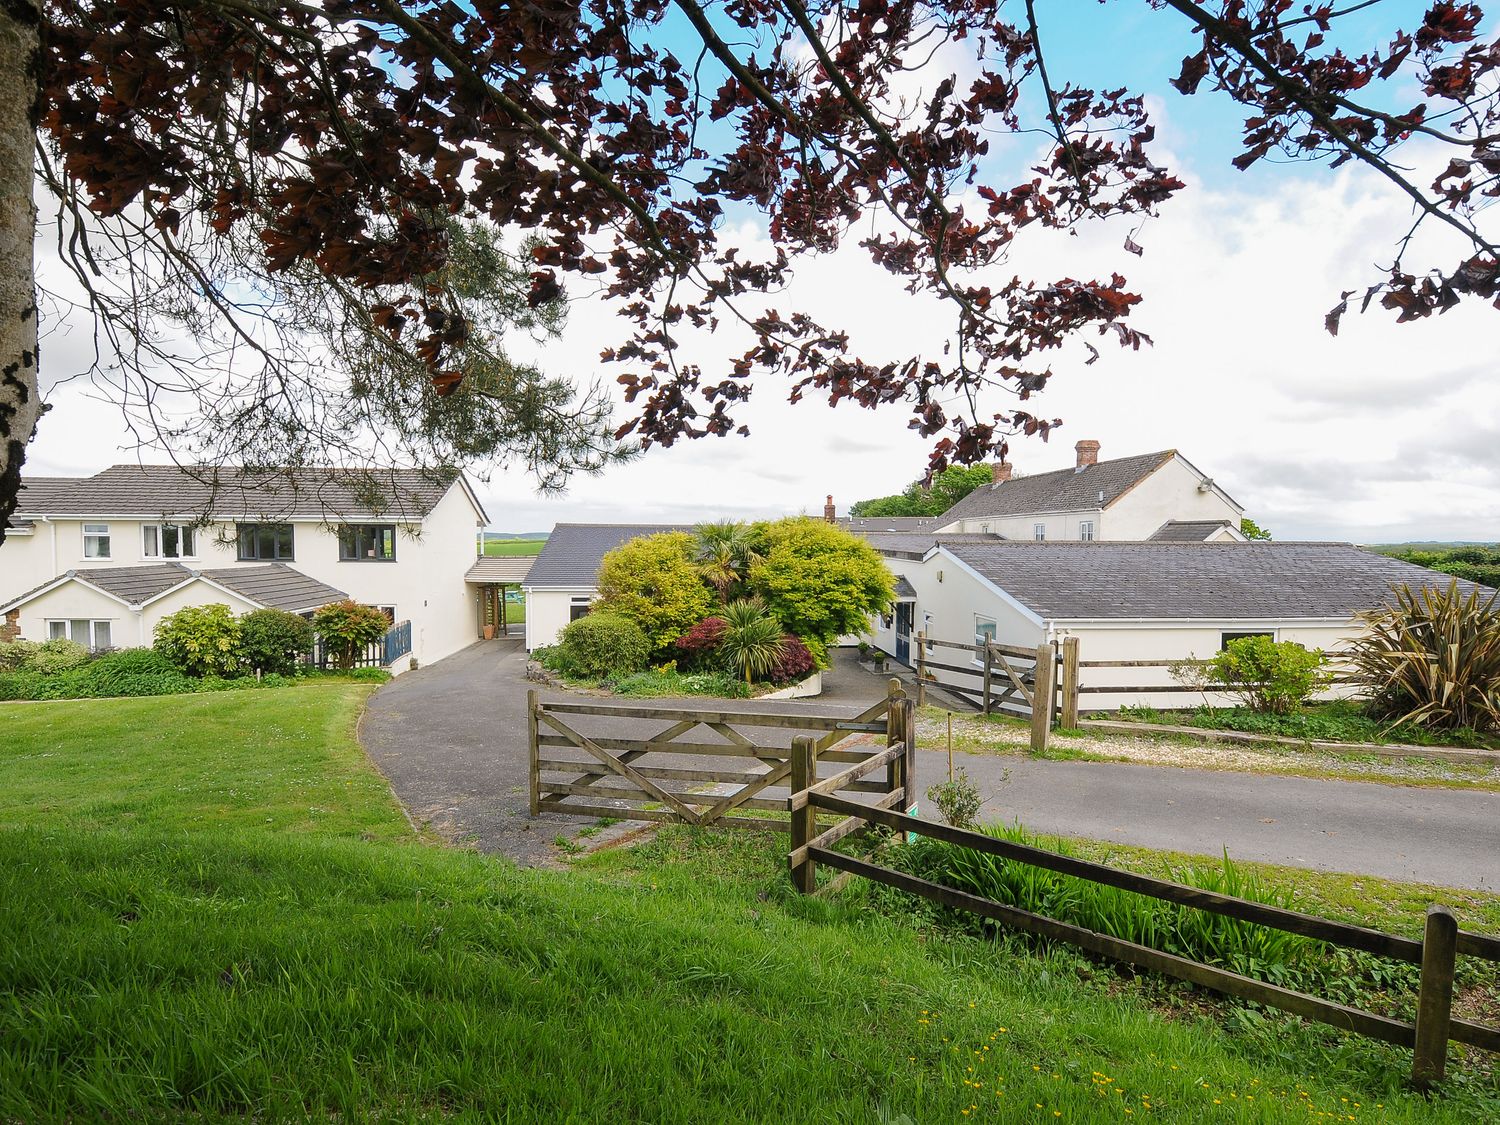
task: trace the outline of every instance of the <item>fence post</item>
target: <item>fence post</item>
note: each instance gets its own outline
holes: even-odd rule
[[[901,716],[902,709],[906,702],[906,697],[898,679],[893,678],[888,681],[885,746],[890,747],[901,741],[903,720]],[[886,792],[894,792],[904,784],[901,775],[901,762],[893,761],[886,766]]]
[[[984,650],[983,681],[982,695],[983,701],[982,713],[987,716],[991,714],[992,654],[990,645],[986,642]]]
[[[1076,729],[1079,722],[1079,637],[1069,636],[1063,640],[1062,671],[1062,701],[1060,726],[1065,729]]]
[[[534,688],[527,691],[527,719],[529,758],[529,807],[531,816],[537,816],[540,812],[539,746],[538,741],[539,732],[537,715],[538,695]]]
[[[904,718],[902,735],[905,747],[902,773],[905,790],[903,804],[909,815],[917,815],[919,805],[916,744],[916,710],[908,701],[903,707]],[[914,838],[908,833],[908,842],[914,842]]]
[[[1036,648],[1031,716],[1031,750],[1035,753],[1042,753],[1047,750],[1053,714],[1054,685],[1053,681],[1056,652],[1055,644],[1045,642]]]
[[[1425,1089],[1442,1080],[1445,1072],[1450,1022],[1456,951],[1457,921],[1447,907],[1433,903],[1428,909],[1422,949],[1422,961],[1416,1022],[1415,1047],[1411,1079],[1414,1087]]]
[[[803,792],[816,782],[816,753],[814,740],[808,736],[798,736],[793,741],[791,749],[791,792],[795,794]],[[810,802],[801,808],[790,811],[791,845],[793,850],[805,846],[816,834],[816,810]],[[802,894],[811,894],[816,888],[816,864],[809,856],[802,864],[791,865],[791,875],[794,886]]]
[[[924,629],[917,632],[917,638],[918,652],[916,665],[917,679],[916,701],[918,708],[926,704],[925,686],[926,678],[925,658],[926,643],[926,631]]]

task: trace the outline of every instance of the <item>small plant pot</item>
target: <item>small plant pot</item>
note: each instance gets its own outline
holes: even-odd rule
[[[484,640],[493,640],[495,636],[495,626],[487,624],[483,628],[482,632]]]

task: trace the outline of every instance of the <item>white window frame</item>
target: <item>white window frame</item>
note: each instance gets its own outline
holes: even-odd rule
[[[110,525],[106,523],[84,523],[82,527],[83,547],[83,558],[88,559],[108,559],[112,558]],[[96,543],[95,553],[90,553],[90,543],[91,539]],[[102,543],[102,548],[101,552],[97,547]]]
[[[1038,542],[1042,542],[1046,541],[1046,523],[1033,523],[1033,541]]]
[[[73,628],[74,624],[83,624],[87,626],[88,640],[76,642],[84,644],[91,652],[113,647],[113,619],[55,619],[49,618],[44,621],[48,639],[66,639],[78,641]],[[100,625],[107,634],[106,643],[100,645],[99,638]]]
[[[197,559],[198,536],[196,527],[192,524],[170,523],[142,523],[142,556],[146,558]],[[165,537],[163,533],[167,528],[175,528],[177,532],[179,549],[178,553],[174,555],[165,554],[161,548]],[[189,552],[182,552],[181,547],[184,542],[190,540],[193,550]]]
[[[1085,542],[1090,542],[1094,541],[1095,532],[1094,531],[1095,526],[1094,521],[1090,520],[1080,521],[1079,528],[1079,540]]]
[[[996,643],[998,631],[998,620],[975,613],[974,618],[974,642],[976,646]],[[982,667],[986,662],[977,651],[972,663],[976,666]],[[987,635],[984,627],[987,623],[989,630]]]

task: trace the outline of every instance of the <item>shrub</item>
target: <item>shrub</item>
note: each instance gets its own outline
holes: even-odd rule
[[[696,538],[684,532],[672,532],[634,538],[604,556],[599,573],[600,610],[634,621],[646,635],[653,653],[664,652],[710,612],[714,600],[695,560]]]
[[[781,653],[771,666],[766,677],[772,683],[781,684],[797,682],[812,674],[816,667],[816,661],[806,645],[798,637],[788,634],[783,636]]]
[[[645,633],[634,621],[618,614],[596,611],[567,624],[560,634],[556,657],[559,671],[575,677],[597,679],[609,676],[622,676],[645,669],[652,647]]]
[[[867,630],[872,616],[887,610],[894,595],[893,578],[879,554],[863,539],[821,519],[795,518],[758,526],[762,560],[752,566],[749,586],[781,623],[785,631],[802,638],[821,668],[826,666],[826,646],[842,636],[859,634]]]
[[[740,676],[747,685],[756,677],[766,677],[782,656],[784,648],[782,625],[757,600],[738,600],[727,605],[724,612],[725,627],[719,648],[720,656],[728,670]]]
[[[1203,675],[1207,684],[1218,686],[1256,711],[1288,715],[1329,684],[1332,675],[1325,670],[1326,658],[1321,650],[1310,650],[1294,642],[1275,642],[1267,636],[1249,636],[1230,641],[1221,652],[1203,665]]]
[[[244,667],[240,646],[240,624],[227,605],[215,603],[210,605],[185,607],[159,622],[155,631],[154,647],[184,673],[196,677],[237,674]]]
[[[1369,631],[1351,645],[1351,658],[1358,676],[1369,692],[1372,711],[1394,722],[1441,729],[1470,728],[1480,730],[1500,728],[1500,592],[1484,597],[1477,586],[1464,596],[1455,580],[1445,589],[1425,588],[1415,592],[1405,583],[1395,590],[1395,604],[1361,615]]]
[[[54,675],[69,671],[86,663],[89,658],[88,650],[84,645],[62,638],[55,638],[39,644],[23,666],[23,670],[35,671],[44,675]]]
[[[277,609],[265,608],[246,614],[240,620],[243,653],[250,668],[263,673],[290,674],[296,670],[302,656],[311,651],[314,641],[313,624],[298,615]]]
[[[23,640],[0,643],[0,674],[19,671],[29,666],[34,655],[40,646],[34,642]]]
[[[723,671],[684,674],[679,672],[656,669],[637,673],[615,682],[612,690],[617,695],[635,697],[708,696],[724,698],[743,698],[749,694],[749,688],[735,677]]]
[[[134,648],[115,651],[101,656],[78,671],[70,688],[80,697],[141,696],[171,694],[194,691],[194,682],[187,678],[169,658],[151,648]]]
[[[19,700],[31,700],[39,698],[37,693],[47,678],[39,673],[30,671],[0,672],[0,700],[6,701]]]
[[[715,663],[717,651],[723,639],[727,624],[722,616],[709,616],[700,621],[673,643],[683,663],[695,669],[704,668]]]
[[[353,667],[355,660],[364,648],[383,637],[390,625],[386,615],[377,609],[347,599],[320,607],[314,614],[312,625],[317,634],[323,641],[337,668],[347,670]]]
[[[960,768],[951,780],[943,782],[928,788],[926,797],[935,804],[946,821],[954,827],[968,829],[973,827],[984,799],[978,788],[968,776],[965,770]]]

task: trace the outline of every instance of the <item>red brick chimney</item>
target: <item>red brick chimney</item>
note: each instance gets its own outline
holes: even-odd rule
[[[995,462],[992,466],[992,481],[997,484],[1011,479],[1013,470],[1013,464],[1007,461]]]
[[[1100,442],[1096,440],[1081,440],[1076,443],[1075,447],[1077,458],[1076,467],[1081,469],[1088,466],[1097,464],[1100,447]]]
[[[828,523],[836,523],[836,509],[834,504],[832,495],[828,494],[826,498],[824,513],[824,518]]]

